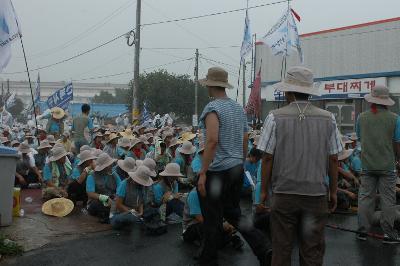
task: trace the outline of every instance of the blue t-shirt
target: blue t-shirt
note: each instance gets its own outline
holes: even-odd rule
[[[80,167],[74,167],[72,172],[71,179],[76,180],[78,180],[81,174],[81,172],[79,168]]]
[[[200,205],[198,194],[196,188],[193,188],[188,195],[187,201],[189,208],[189,215],[192,216],[200,215],[202,214],[201,210]]]
[[[53,122],[54,121],[50,122],[52,120],[49,120],[50,124],[49,131],[49,133],[59,133],[60,129],[59,123]]]
[[[129,157],[128,154],[129,153],[131,152],[129,150],[125,150],[125,149],[121,147],[117,147],[117,155],[119,158],[123,158],[124,159],[125,157]]]
[[[354,154],[353,152],[353,156],[352,154],[349,159],[351,164],[351,167],[355,172],[360,173],[362,169],[362,165],[360,157],[358,154]]]
[[[120,198],[125,198],[126,194],[126,192],[127,180],[123,180],[118,186],[117,188],[117,192],[116,195]]]
[[[95,183],[93,175],[89,175],[86,180],[86,191],[89,192],[96,192],[95,189]],[[116,178],[116,182],[117,188],[120,185],[121,181],[119,178]],[[109,176],[103,176],[103,177],[105,184],[108,180],[108,178],[112,178]]]
[[[43,168],[43,179],[46,181],[51,181],[53,177],[50,165],[49,163],[48,164],[47,162]],[[58,164],[56,164],[59,169],[60,174],[62,171],[63,173],[63,169],[60,168]],[[71,175],[66,178],[71,179]]]
[[[207,139],[205,121],[208,114],[214,113],[218,116],[219,124],[219,130],[218,143],[213,161],[210,165],[208,170],[215,171],[222,171],[234,167],[243,163],[243,142],[244,134],[248,132],[247,119],[242,107],[235,101],[229,98],[220,98],[209,103],[204,109],[199,121],[200,121],[199,126],[203,131],[205,140]]]
[[[191,166],[194,173],[197,174],[199,173],[202,167],[202,156],[197,153],[193,160],[192,161]]]
[[[162,203],[162,198],[166,191],[163,185],[162,186],[161,182],[160,182],[152,186],[154,198],[154,202],[159,205]],[[173,186],[173,190],[172,192],[173,194],[178,193],[178,183],[176,182],[174,182]]]
[[[251,186],[251,184],[246,176],[246,171],[249,172],[252,178],[254,183],[256,183],[257,175],[257,170],[259,167],[260,161],[259,161],[255,163],[251,163],[250,161],[246,160],[244,164],[243,185],[244,188],[247,188]]]

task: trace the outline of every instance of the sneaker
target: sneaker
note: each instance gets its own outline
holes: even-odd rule
[[[384,244],[400,244],[400,239],[399,237],[393,238],[390,237],[386,234],[385,233],[384,238],[382,242]]]
[[[357,234],[356,238],[361,241],[366,241],[367,239],[367,234],[365,233],[359,233],[361,234]]]

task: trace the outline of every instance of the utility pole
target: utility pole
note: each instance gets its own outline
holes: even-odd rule
[[[141,0],[137,0],[136,15],[136,19],[135,40],[135,56],[134,61],[134,80],[132,96],[133,96],[132,105],[132,123],[139,119],[139,114],[140,114],[138,98],[139,90],[139,76],[140,48],[140,35],[141,13]]]
[[[10,81],[11,80],[7,79],[7,95],[11,94],[10,93]]]
[[[246,63],[247,62],[243,61],[243,92],[242,90],[243,98],[243,108],[245,108],[246,104],[245,102],[246,98]]]
[[[198,70],[199,57],[199,53],[198,49],[196,49],[195,56],[195,67],[194,71],[195,79],[195,108],[194,113],[197,118],[198,115],[198,76],[199,68]]]

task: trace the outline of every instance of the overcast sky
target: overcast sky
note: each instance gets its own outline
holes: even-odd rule
[[[29,65],[32,69],[53,63],[72,56],[109,40],[133,28],[135,24],[136,0],[129,0],[13,0],[20,22]],[[141,72],[155,70],[154,66],[194,57],[195,49],[181,50],[148,50],[144,48],[167,47],[178,47],[199,48],[201,56],[225,63],[225,67],[229,70],[231,83],[236,84],[239,58],[239,48],[228,47],[241,45],[245,12],[233,13],[187,21],[142,27],[141,45],[143,49],[141,55]],[[291,5],[303,17],[298,26],[300,34],[399,16],[400,0],[294,0]],[[125,38],[122,38],[104,47],[71,61],[40,71],[41,81],[81,80],[94,77],[114,74],[133,70],[133,47],[127,47]],[[246,7],[246,0],[142,0],[142,24],[147,23],[206,14]],[[286,3],[249,10],[252,32],[259,36],[264,35],[284,12]],[[19,42],[13,42],[13,59],[4,72],[23,71],[25,67]],[[193,75],[194,60],[167,65],[163,68],[175,73]],[[126,74],[112,77],[88,80],[84,82],[105,82],[126,83],[131,79],[133,74]],[[8,75],[0,74],[0,80],[26,80],[26,74]],[[202,77],[211,63],[201,58],[200,65],[200,74]],[[253,6],[274,1],[275,0],[249,0],[249,6]],[[225,47],[221,49],[201,49],[210,46]],[[36,72],[32,75],[36,80]]]

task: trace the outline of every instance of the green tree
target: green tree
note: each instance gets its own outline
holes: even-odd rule
[[[95,103],[112,104],[116,103],[115,100],[116,100],[114,96],[110,93],[107,91],[101,91],[99,94],[94,96],[92,102]]]
[[[12,107],[8,108],[8,112],[9,112],[14,116],[12,117],[17,117],[22,114],[22,113],[24,109],[24,104],[20,98],[17,97],[16,96],[14,105]]]

